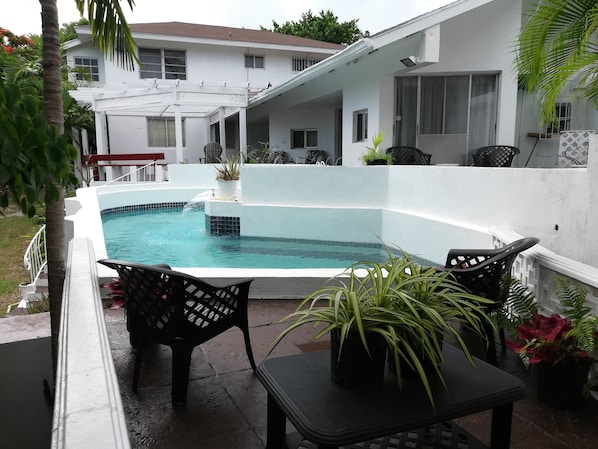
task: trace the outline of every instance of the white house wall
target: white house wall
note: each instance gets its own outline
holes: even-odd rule
[[[269,82],[273,85],[279,84],[291,77],[293,73],[291,69],[291,60],[292,56],[307,57],[299,52],[270,50],[247,47],[232,47],[205,45],[200,45],[178,42],[149,41],[138,39],[135,41],[139,47],[155,48],[186,51],[187,77],[187,82],[195,85],[203,81],[205,86],[220,86],[225,82],[228,87],[245,87],[248,81],[251,87],[258,89],[266,88]],[[133,71],[126,71],[112,62],[106,60],[106,85],[137,84],[145,81],[140,78],[138,67]],[[245,69],[245,54],[252,54],[264,57],[265,69]],[[169,80],[158,80],[162,83],[169,83]],[[314,55],[323,58],[328,55]]]
[[[270,119],[270,148],[274,150],[281,150],[287,152],[288,156],[296,162],[304,162],[307,153],[307,149],[290,149],[290,131],[293,129],[314,129],[318,131],[318,149],[326,151],[329,157],[333,157],[334,153],[334,109],[311,109],[309,110],[298,110],[291,114],[273,114]]]
[[[148,147],[148,138],[147,121],[146,117],[113,115],[108,115],[108,124],[110,139],[110,150],[111,154],[118,154],[152,152],[163,152],[165,155],[166,163],[175,164],[179,162],[198,163],[200,157],[203,157],[203,147],[202,142],[207,142],[208,138],[206,134],[207,128],[205,124],[205,119],[188,117],[185,120],[186,145],[183,149],[183,161],[177,161],[176,150],[174,147],[169,148],[163,147]]]
[[[511,145],[515,144],[515,135],[517,100],[517,81],[514,69],[514,46],[521,21],[521,0],[503,0],[492,2],[442,23],[440,31],[440,59],[438,63],[413,71],[414,74],[500,73],[498,93],[499,97],[498,102],[499,106],[497,123],[496,140],[498,144]]]

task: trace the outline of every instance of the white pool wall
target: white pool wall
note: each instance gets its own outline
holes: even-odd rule
[[[598,230],[592,224],[598,221],[596,206],[598,189],[588,172],[598,170],[591,157],[587,168],[567,169],[546,169],[427,166],[341,167],[298,165],[246,165],[242,168],[240,202],[213,202],[206,208],[215,215],[229,215],[228,208],[241,218],[241,231],[243,235],[365,242],[383,242],[400,246],[409,252],[440,263],[450,248],[492,247],[494,237],[508,233],[539,237],[543,246],[561,255],[595,266],[598,259]],[[170,182],[107,186],[80,190],[66,209],[72,236],[92,237],[97,254],[105,254],[99,210],[117,206],[191,200],[196,195],[216,188],[214,166],[201,164],[181,164],[168,167]],[[83,201],[86,208],[73,215]]]

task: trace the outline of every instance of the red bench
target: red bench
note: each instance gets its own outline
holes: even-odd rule
[[[129,161],[133,162],[140,161],[156,161],[165,159],[164,153],[130,153],[128,154],[97,154],[85,155],[83,159],[84,164],[88,166],[92,165],[99,166],[124,166],[137,165],[135,164],[113,164],[112,161]],[[105,163],[99,163],[101,162],[107,162]]]

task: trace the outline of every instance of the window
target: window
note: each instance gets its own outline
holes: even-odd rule
[[[319,60],[303,58],[292,58],[292,72],[300,72],[320,62]]]
[[[353,142],[362,142],[367,140],[368,136],[368,113],[367,109],[365,110],[355,111],[353,114]]]
[[[140,70],[140,77],[143,79],[150,79],[154,78],[161,79],[177,79],[186,80],[186,55],[185,51],[177,50],[165,50],[159,49],[139,48],[139,57],[141,65]]]
[[[291,130],[291,148],[314,148],[318,146],[318,134],[317,130],[310,129],[308,130],[302,129],[304,130]]]
[[[176,143],[175,118],[147,118],[148,132],[148,147],[176,147]],[[185,147],[185,120],[182,118],[183,143],[183,147]]]
[[[263,69],[264,67],[264,56],[249,55],[245,55],[245,68],[259,68]]]
[[[555,104],[555,120],[553,124],[547,127],[547,133],[557,133],[557,135],[559,131],[566,131],[571,129],[571,124],[572,112],[571,103],[565,102],[560,102]]]
[[[74,60],[76,81],[99,81],[99,72],[98,59],[94,58],[75,57]]]

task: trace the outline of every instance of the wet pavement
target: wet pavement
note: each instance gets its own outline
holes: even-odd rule
[[[129,344],[128,333],[125,328],[124,309],[104,310],[131,441],[132,448],[155,448],[264,449],[266,439],[266,391],[252,371],[246,356],[242,333],[236,328],[230,330],[195,349],[192,357],[187,406],[172,408],[170,382],[171,355],[170,348],[156,345],[146,350],[139,380],[138,393],[131,392],[134,351]],[[598,447],[598,405],[591,399],[583,410],[567,411],[548,408],[536,401],[534,384],[516,356],[510,351],[502,354],[498,347],[499,366],[523,379],[528,384],[528,397],[514,404],[511,449],[594,449]],[[249,304],[249,319],[251,339],[256,363],[260,363],[267,354],[272,342],[285,327],[279,320],[295,309],[298,302],[294,300],[251,300]],[[313,341],[315,330],[309,326],[305,326],[286,337],[268,357],[277,357],[328,348],[327,340]],[[454,420],[484,443],[489,445],[490,411]],[[482,355],[482,347],[471,350]]]

